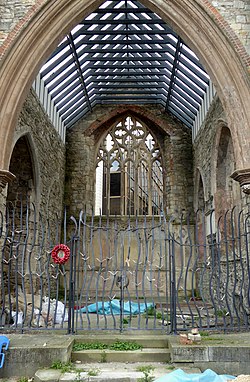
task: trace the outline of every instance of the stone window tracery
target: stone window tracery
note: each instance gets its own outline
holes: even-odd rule
[[[112,127],[103,140],[99,147],[97,155],[96,186],[96,197],[95,210],[96,214],[125,215],[135,215],[136,213],[140,215],[159,215],[163,208],[163,187],[162,164],[159,145],[146,126],[133,117],[126,116]]]

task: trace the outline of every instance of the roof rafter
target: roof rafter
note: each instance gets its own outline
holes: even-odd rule
[[[190,128],[209,84],[209,77],[196,56],[180,38],[159,16],[136,0],[110,0],[105,2],[71,31],[62,41],[41,70],[40,74],[66,126],[70,127],[98,104],[122,104],[126,103],[159,104]]]

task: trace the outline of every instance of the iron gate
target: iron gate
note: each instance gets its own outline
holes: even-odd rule
[[[163,330],[168,333],[174,333],[194,327],[198,327],[203,330],[237,330],[249,328],[250,301],[249,230],[250,217],[247,211],[239,211],[235,208],[216,220],[214,211],[207,215],[200,211],[194,216],[170,217],[165,216],[107,217],[88,216],[82,211],[78,219],[68,218],[66,212],[63,221],[63,228],[59,218],[44,221],[41,216],[36,216],[35,207],[29,208],[7,209],[5,214],[0,213],[1,281],[1,300],[0,325],[3,329],[14,330],[60,330],[75,333],[85,330]],[[64,264],[56,264],[52,257],[52,249],[59,243],[65,243],[70,249],[70,260]]]

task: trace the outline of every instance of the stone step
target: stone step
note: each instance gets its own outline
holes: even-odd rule
[[[161,348],[144,348],[140,350],[126,351],[118,351],[106,349],[104,350],[91,350],[73,351],[71,355],[71,359],[73,362],[77,361],[81,361],[82,363],[99,362],[103,363],[108,362],[169,362],[171,354],[169,349]]]
[[[171,372],[175,369],[173,365],[159,362],[149,364],[147,363],[126,363],[122,362],[120,363],[93,363],[89,365],[79,364],[75,364],[74,368],[71,372],[63,373],[59,370],[47,369],[42,369],[37,371],[34,378],[34,382],[56,382],[77,381],[102,382],[106,382],[110,381],[115,382],[136,382],[141,378],[146,377],[142,370],[146,368],[150,368],[150,375],[153,381]],[[187,367],[182,369],[188,373],[201,373],[198,368]]]
[[[121,334],[108,334],[110,335],[104,334],[96,333],[94,334],[82,335],[78,335],[74,337],[74,343],[95,343],[97,342],[107,344],[111,344],[116,341],[129,342],[136,342],[144,348],[164,348],[164,349],[168,348],[168,340],[169,336],[160,334],[158,335],[154,333],[154,335],[150,334],[131,334],[127,333]]]

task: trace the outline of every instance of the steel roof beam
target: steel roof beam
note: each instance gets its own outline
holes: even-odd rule
[[[198,59],[192,52],[164,22],[159,16],[136,1],[131,0],[135,7],[129,6],[126,0],[120,9],[114,6],[122,4],[117,0],[110,3],[107,8],[99,8],[76,28],[71,33],[58,47],[49,59],[48,64],[40,73],[66,125],[71,125],[89,111],[98,103],[105,104],[133,103],[152,104],[157,103],[167,107],[170,112],[190,127],[208,85],[209,78]],[[79,94],[79,84],[83,92]]]
[[[114,19],[96,20],[95,19],[89,20],[85,20],[80,24],[84,27],[85,26],[102,25],[101,26],[109,24],[112,25],[124,25],[122,24],[133,25],[161,25],[162,29],[156,28],[159,34],[162,31],[172,32],[171,28],[166,27],[166,25],[164,21],[160,19],[141,19],[127,18],[123,17],[125,18]],[[122,14],[126,14],[125,10]],[[113,16],[116,16],[115,12]]]
[[[88,106],[90,111],[92,111],[92,108],[89,99],[88,94],[82,73],[76,50],[75,48],[73,39],[71,33],[67,36],[69,42],[73,57],[74,57],[75,63],[79,77],[80,82],[82,86],[83,92],[86,98]]]
[[[93,30],[85,30],[77,35],[73,35],[75,40],[75,36],[84,35],[101,35],[105,36],[110,35],[116,35],[114,36],[121,35],[125,35],[126,37],[127,31],[125,30],[119,30],[121,29],[113,30],[100,30],[97,29]],[[157,34],[162,36],[163,35],[167,35],[171,33],[167,30],[158,30],[156,34],[156,31],[152,29],[153,30],[143,29],[145,30],[130,29],[128,34],[135,35],[155,35]],[[161,41],[163,40],[158,39]],[[94,42],[94,40],[91,41]]]

